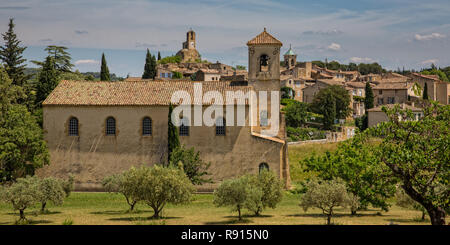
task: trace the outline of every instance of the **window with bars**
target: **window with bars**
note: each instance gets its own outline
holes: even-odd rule
[[[145,117],[142,122],[142,135],[147,136],[151,136],[152,134],[152,119],[149,117]]]
[[[78,136],[79,132],[78,131],[78,119],[74,117],[71,117],[69,120],[69,136]]]
[[[182,136],[189,136],[189,120],[186,118],[182,118],[181,120],[181,124],[179,128],[179,135]]]
[[[106,135],[116,135],[116,120],[112,117],[108,117],[106,121]]]
[[[222,136],[226,135],[225,120],[225,119],[221,117],[216,120],[216,135],[218,135]]]

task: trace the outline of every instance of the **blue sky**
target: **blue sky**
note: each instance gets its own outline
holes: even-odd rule
[[[121,76],[141,76],[143,68],[146,48],[155,54],[160,51],[163,56],[174,54],[180,49],[187,30],[192,27],[197,34],[197,47],[203,58],[213,62],[218,61],[232,65],[247,65],[247,53],[246,42],[262,31],[264,27],[272,34],[284,43],[282,51],[286,51],[291,43],[300,61],[321,60],[327,59],[346,63],[351,62],[378,62],[389,69],[430,67],[431,62],[443,67],[450,65],[450,2],[446,0],[421,1],[417,0],[310,1],[234,0],[189,1],[175,0],[156,1],[142,0],[130,1],[108,0],[0,0],[0,32],[6,32],[8,19],[14,16],[18,38],[28,47],[24,56],[30,60],[42,60],[45,55],[44,48],[48,45],[63,45],[68,47],[77,69],[81,71],[99,71],[101,54],[105,52],[110,71]]]

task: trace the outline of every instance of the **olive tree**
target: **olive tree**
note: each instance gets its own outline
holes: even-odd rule
[[[20,216],[19,221],[26,221],[24,210],[33,206],[40,202],[42,194],[39,187],[39,179],[36,177],[27,177],[25,178],[19,178],[16,182],[12,184],[8,187],[3,188],[2,195],[1,194],[3,202],[11,203],[14,210],[18,210]]]
[[[336,179],[331,180],[327,181],[325,180],[321,181],[314,179],[306,184],[307,191],[301,197],[300,206],[304,209],[305,213],[309,208],[316,208],[321,209],[323,213],[327,216],[327,225],[331,225],[331,219],[334,213],[333,212],[334,208],[339,207],[345,207],[348,205],[349,199],[345,184],[342,180]]]
[[[171,167],[164,167],[156,165],[150,168],[142,167],[136,171],[141,172],[143,177],[141,185],[138,189],[138,195],[139,200],[142,200],[152,208],[154,212],[153,218],[159,218],[162,211],[166,204],[170,203],[176,205],[190,202],[195,188],[189,179],[183,171],[177,168]]]
[[[67,180],[62,179],[61,178],[60,183],[65,193],[65,196],[68,197],[69,197],[74,188],[74,176],[71,174],[70,174]]]
[[[426,217],[427,212],[424,207],[419,204],[419,203],[415,201],[405,193],[403,189],[399,188],[398,189],[395,195],[396,203],[398,206],[409,209],[414,209],[422,212],[421,219],[421,220],[425,220],[425,215]]]
[[[274,172],[267,170],[262,170],[259,175],[253,175],[246,177],[250,180],[248,184],[250,188],[248,198],[245,204],[246,208],[251,211],[257,216],[267,207],[274,209],[279,202],[281,202],[283,194],[283,184],[280,179],[276,176]]]
[[[47,212],[46,211],[46,205],[48,202],[52,202],[53,204],[57,206],[62,205],[65,197],[66,197],[66,193],[63,188],[60,180],[50,177],[48,178],[40,179],[38,182],[38,187],[41,194],[39,197],[39,201],[41,204],[41,213]]]
[[[122,173],[109,176],[103,179],[102,183],[104,188],[108,192],[120,193],[124,196],[126,200],[128,205],[130,206],[129,210],[130,212],[134,211],[135,206],[141,199],[140,195],[141,190],[144,179],[148,174],[148,169],[143,167],[141,168],[135,168],[133,167],[128,170]]]
[[[260,200],[262,195],[262,190],[253,187],[248,185],[249,180],[247,176],[244,176],[239,178],[231,179],[223,181],[219,187],[214,191],[214,197],[213,202],[217,207],[226,206],[231,206],[232,211],[238,211],[238,219],[242,220],[241,212],[245,205],[249,205],[248,201],[249,197],[249,193],[253,191],[254,193],[250,194],[250,197],[254,200]]]

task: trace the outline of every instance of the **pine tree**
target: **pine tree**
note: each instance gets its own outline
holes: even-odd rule
[[[27,47],[20,47],[20,42],[14,32],[14,25],[12,17],[9,21],[9,28],[7,32],[1,35],[5,42],[4,46],[0,47],[0,58],[4,64],[9,77],[15,85],[22,86],[28,78],[24,73],[25,68],[25,64],[22,64],[27,60],[23,58],[22,54]]]
[[[49,56],[46,59],[41,71],[38,76],[38,82],[36,86],[36,103],[39,107],[42,103],[58,84],[59,80],[58,73],[56,69],[55,68],[54,61],[53,57]]]
[[[173,110],[173,105],[171,104],[169,105],[168,124],[168,164],[170,161],[170,157],[172,153],[176,148],[180,147],[180,143],[179,139],[178,130],[176,126],[172,123],[171,117]]]
[[[425,83],[423,93],[423,100],[428,100],[428,90],[427,83]]]
[[[371,87],[369,82],[366,82],[365,91],[365,96],[366,94],[364,101],[365,105],[365,109],[367,113],[367,110],[373,108],[374,106],[374,96],[373,91]]]
[[[110,81],[110,76],[109,69],[108,69],[104,53],[102,53],[102,60],[101,64],[100,79],[102,81]]]
[[[71,58],[70,54],[66,51],[69,48],[62,46],[48,45],[45,49],[48,53],[48,55],[53,57],[54,62],[54,66],[56,70],[63,72],[70,72],[73,66],[74,66],[71,62]],[[43,66],[45,62],[38,61],[30,61],[36,65]]]
[[[152,77],[152,66],[151,68],[152,62],[152,58],[150,53],[148,49],[147,50],[146,59],[145,61],[144,72],[142,76],[142,79],[151,79]]]
[[[161,60],[161,55],[159,51],[158,52],[158,58],[157,59],[158,61]]]

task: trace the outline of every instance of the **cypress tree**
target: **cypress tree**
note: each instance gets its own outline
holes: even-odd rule
[[[168,124],[168,159],[167,163],[169,163],[171,154],[176,148],[180,147],[180,143],[179,138],[177,127],[172,123],[171,117],[173,110],[173,105],[171,104],[169,105]]]
[[[16,35],[14,32],[14,26],[13,19],[11,18],[8,25],[9,27],[7,32],[1,35],[5,42],[4,46],[0,47],[0,58],[4,64],[7,73],[13,84],[17,85],[22,86],[28,78],[24,73],[25,68],[25,64],[22,64],[27,60],[23,58],[22,54],[26,48],[19,46],[21,41],[18,40]]]
[[[332,129],[333,124],[336,117],[336,101],[332,94],[327,94],[327,95],[324,100],[323,109],[323,124],[326,130],[327,129]]]
[[[152,77],[152,59],[151,55],[149,51],[149,49],[147,49],[146,60],[145,58],[144,72],[142,76],[142,79],[151,79]]]
[[[151,58],[151,78],[154,79],[155,79],[155,78],[157,74],[157,65],[156,58],[157,57],[153,56]]]
[[[426,81],[425,83],[423,93],[423,100],[428,100],[428,89]]]
[[[158,61],[161,60],[161,55],[159,51],[158,52],[158,58],[157,59]]]
[[[102,53],[101,69],[100,74],[100,80],[103,81],[110,81],[110,75],[108,67],[106,61],[104,53]]]
[[[36,103],[39,107],[42,103],[58,84],[59,80],[57,70],[55,69],[54,60],[51,56],[48,56],[45,61],[43,65],[42,69],[38,76],[38,82],[36,88]]]
[[[374,106],[374,96],[373,91],[371,87],[369,82],[366,82],[365,91],[365,96],[366,94],[364,101],[365,105],[365,109],[367,113],[367,110],[373,108]]]

